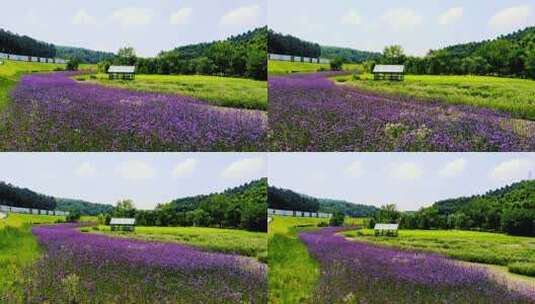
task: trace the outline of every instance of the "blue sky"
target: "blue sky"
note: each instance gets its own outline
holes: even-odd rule
[[[270,184],[318,197],[342,199],[355,203],[360,203],[378,206],[389,203],[394,203],[402,210],[416,210],[423,206],[427,206],[438,200],[466,195],[479,194],[518,181],[527,179],[530,175],[535,178],[535,153],[329,153],[273,153],[268,156],[268,176]]]
[[[116,52],[122,46],[133,46],[141,56],[153,56],[162,50],[168,50],[180,45],[223,39],[233,34],[238,34],[253,28],[267,25],[266,0],[112,0],[94,0],[90,1],[78,0],[54,0],[50,1],[32,0],[22,1],[2,1],[0,8],[0,27],[20,34],[24,34],[54,44],[84,47],[94,49]]]
[[[255,179],[267,176],[265,155],[261,153],[0,153],[0,180],[56,197],[78,198],[96,202],[115,204],[118,200],[128,198],[133,199],[137,207],[143,209],[152,209],[159,203],[167,202],[176,198],[192,195],[223,191],[229,187],[237,186]]]
[[[365,1],[361,0],[338,0],[334,1],[312,0],[269,0],[268,11],[268,20],[270,28],[284,33],[296,35],[304,39],[330,45],[376,51],[381,51],[386,45],[401,44],[409,55],[424,55],[430,48],[434,49],[457,43],[487,39],[535,24],[535,2],[531,0],[409,0],[402,1],[386,0]]]

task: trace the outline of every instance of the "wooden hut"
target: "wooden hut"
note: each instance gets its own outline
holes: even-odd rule
[[[375,224],[374,229],[376,237],[377,236],[381,235],[392,236],[398,236],[398,232],[399,224],[384,224],[378,223],[380,224]]]
[[[110,226],[112,231],[128,231],[132,232],[135,231],[135,218],[112,218],[110,221]]]
[[[115,79],[128,80],[134,80],[135,78],[135,66],[113,66],[113,65],[109,67],[108,71],[109,79],[111,80]]]
[[[404,79],[404,65],[375,65],[373,72],[374,76],[374,80],[386,80],[403,81]]]

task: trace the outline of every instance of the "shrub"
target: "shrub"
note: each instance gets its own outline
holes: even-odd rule
[[[509,234],[514,235],[531,236],[535,236],[535,209],[520,208],[516,209],[506,209],[502,215],[501,222],[503,231]]]
[[[80,231],[84,233],[86,233],[90,232],[90,229],[88,228],[82,228]]]
[[[75,222],[79,221],[81,216],[79,212],[73,211],[74,212],[70,212],[68,216],[67,214],[66,221],[69,222]]]
[[[71,71],[77,71],[79,67],[79,59],[75,57],[69,60],[66,67],[66,70]]]
[[[333,215],[330,220],[330,226],[341,226],[344,224],[345,214],[339,211],[336,211]]]
[[[524,275],[535,277],[535,263],[518,262],[507,265],[510,272],[519,274]]]
[[[341,71],[344,63],[344,61],[342,58],[338,57],[330,61],[330,66],[332,71]]]

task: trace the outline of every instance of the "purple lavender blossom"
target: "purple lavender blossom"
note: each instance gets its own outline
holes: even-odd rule
[[[225,254],[206,252],[184,245],[115,238],[95,234],[78,232],[76,225],[64,224],[34,227],[33,231],[45,251],[43,258],[32,269],[30,279],[32,283],[29,293],[34,301],[62,302],[69,296],[75,295],[77,303],[262,303],[267,303],[267,266],[251,258]],[[73,287],[66,288],[64,283],[74,276],[80,282]]]
[[[0,124],[0,150],[19,151],[260,151],[265,150],[267,123],[267,113],[259,111],[217,107],[190,97],[166,94],[139,92],[90,84],[81,84],[68,77],[74,73],[60,73],[36,74],[23,76],[20,83],[12,93],[12,98]]]
[[[342,235],[337,235],[345,228],[326,228],[315,232],[303,232],[298,236],[305,242],[314,258],[319,261],[321,270],[320,281],[312,298],[313,303],[510,303],[535,303],[535,290],[521,292],[509,289],[493,280],[486,271],[479,268],[462,265],[454,260],[438,255],[412,251],[404,251],[363,242],[346,240]]]
[[[535,151],[535,123],[527,121],[520,123],[507,114],[484,108],[462,105],[454,105],[442,102],[425,101],[419,102],[409,97],[387,97],[379,94],[369,93],[350,87],[338,85],[325,77],[332,75],[323,73],[305,74],[283,77],[269,77],[269,123],[270,145],[272,151],[468,151]]]

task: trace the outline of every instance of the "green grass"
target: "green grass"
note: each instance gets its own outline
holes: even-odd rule
[[[195,246],[204,250],[227,253],[231,253],[253,257],[265,262],[268,252],[266,233],[256,232],[251,232],[242,230],[222,229],[198,227],[149,227],[137,226],[134,233],[120,232],[111,232],[109,226],[98,225],[99,231],[112,236],[154,241],[171,242],[175,242]]]
[[[86,81],[105,85],[142,91],[157,92],[189,96],[212,103],[214,105],[237,108],[267,110],[268,101],[267,82],[247,79],[226,77],[191,75],[137,75],[134,81],[115,80],[111,81],[106,74],[98,74],[96,75],[88,75],[75,77],[77,80]]]
[[[299,62],[291,62],[270,60],[268,62],[268,71],[269,75],[282,75],[296,73],[306,73],[317,72],[322,70],[329,71],[331,66],[328,64],[305,63]],[[352,71],[355,70],[359,70],[361,66],[358,64],[345,64],[343,69]]]
[[[323,220],[314,218],[279,217],[277,215],[269,225],[269,254],[268,258],[269,272],[269,295],[270,303],[302,303],[311,295],[320,275],[319,265],[309,254],[306,246],[297,236],[298,232],[303,230],[307,227],[315,227]]]
[[[35,238],[31,232],[31,224],[42,224],[53,223],[64,220],[64,217],[55,216],[10,214],[8,217],[0,220],[0,297],[4,295],[17,298],[21,296],[23,281],[23,269],[38,259],[41,253],[39,246]]]
[[[356,231],[346,231],[344,235],[360,240],[367,241],[383,245],[404,249],[410,249],[430,251],[449,256],[453,258],[465,261],[488,264],[507,266],[511,272],[527,275],[535,275],[535,242],[535,238],[511,236],[503,234],[481,232],[445,230],[399,230],[399,237],[375,237],[372,230],[367,229]]]
[[[382,81],[374,81],[372,75],[359,75],[360,79],[354,79],[352,75],[333,77],[337,82],[356,87],[367,91],[383,93],[396,96],[408,96],[424,100],[437,100],[454,104],[464,104],[488,108],[503,111],[510,113],[516,118],[535,120],[535,81],[531,80],[504,78],[480,76],[442,76],[420,75],[407,75],[405,81],[400,82]]]

